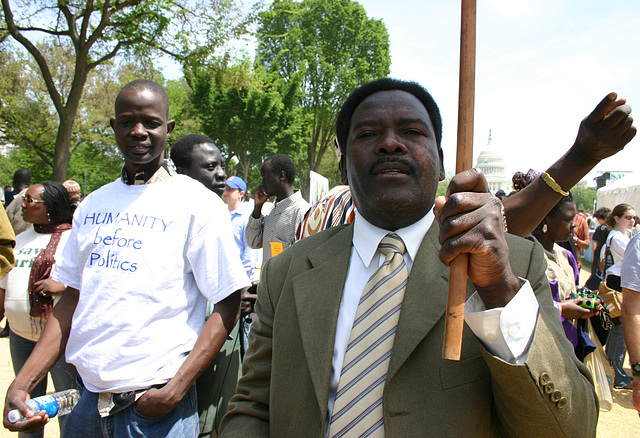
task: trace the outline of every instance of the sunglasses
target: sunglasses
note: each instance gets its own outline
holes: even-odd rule
[[[35,199],[29,196],[25,196],[23,199],[23,202],[27,205],[32,205],[40,203],[45,203],[45,201],[41,200]]]

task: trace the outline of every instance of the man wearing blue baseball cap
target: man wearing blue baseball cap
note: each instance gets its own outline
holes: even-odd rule
[[[260,251],[249,246],[246,237],[246,227],[252,210],[247,208],[247,204],[242,202],[244,196],[247,188],[246,184],[239,176],[231,176],[225,182],[225,187],[222,196],[223,201],[227,204],[230,212],[235,241],[240,251],[242,261],[248,276],[253,283],[252,287],[242,293],[241,297],[242,331],[241,335],[243,344],[244,352],[248,347],[248,334],[251,322],[251,315],[256,298],[256,284],[259,279],[255,269],[257,265]]]
[[[254,271],[256,264],[258,255],[258,251],[250,247],[247,242],[245,231],[251,212],[248,208],[243,208],[242,200],[247,188],[247,186],[243,179],[237,176],[231,176],[226,180],[222,198],[229,208],[236,243],[239,249],[243,264],[248,275],[251,280],[257,280],[254,276]]]
[[[225,182],[225,189],[238,189],[242,194],[240,197],[240,202],[242,202],[242,197],[243,197],[246,190],[247,186],[243,179],[237,176],[230,176]]]

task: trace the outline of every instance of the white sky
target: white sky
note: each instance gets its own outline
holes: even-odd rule
[[[488,133],[491,128],[494,147],[503,153],[508,175],[518,170],[525,172],[530,168],[544,170],[567,150],[575,139],[580,122],[608,92],[615,91],[640,113],[640,2],[633,0],[610,2],[586,0],[482,0],[477,2],[477,36],[474,159],[487,142]],[[381,0],[361,0],[370,17],[381,18],[389,30],[392,56],[391,76],[416,81],[428,88],[440,106],[443,119],[443,143],[446,171],[454,171],[457,121],[460,21],[460,2],[448,0],[404,0],[395,4]],[[640,147],[638,136],[620,153],[597,166],[595,170],[640,170],[637,158]]]
[[[640,0],[623,0],[608,2],[588,0],[479,0],[477,6],[477,36],[474,159],[487,142],[488,132],[492,130],[493,144],[504,156],[508,177],[518,170],[525,172],[530,168],[544,170],[564,153],[574,141],[580,122],[608,92],[615,91],[640,113]],[[457,120],[460,22],[460,2],[448,0],[404,0],[394,3],[387,0],[360,0],[370,17],[382,19],[389,31],[392,57],[391,76],[416,81],[427,87],[439,104],[443,119],[443,143],[446,171],[454,172]],[[595,170],[631,171],[640,169],[637,158],[640,147],[640,134],[619,154],[602,162]]]

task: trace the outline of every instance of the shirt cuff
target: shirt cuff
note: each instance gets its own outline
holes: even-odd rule
[[[489,352],[509,363],[520,365],[524,364],[535,328],[538,314],[539,305],[532,288],[527,280],[521,279],[523,283],[519,291],[505,307],[486,310],[484,303],[476,291],[465,304],[465,320],[471,329]]]
[[[262,227],[264,220],[264,216],[261,215],[260,218],[254,218],[253,215],[249,215],[249,220],[247,224],[248,229],[249,228],[255,229],[259,229]]]

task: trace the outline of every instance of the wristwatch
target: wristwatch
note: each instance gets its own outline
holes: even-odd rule
[[[640,377],[640,362],[636,362],[636,363],[631,364],[632,373],[634,377]]]

